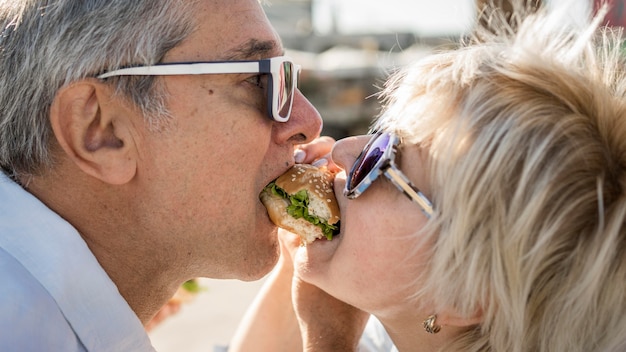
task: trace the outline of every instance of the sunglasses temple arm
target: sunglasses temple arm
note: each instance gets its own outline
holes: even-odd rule
[[[433,212],[432,205],[424,195],[414,187],[398,169],[394,167],[390,167],[385,171],[385,175],[402,191],[410,198],[417,203],[422,209],[425,215],[430,218]]]

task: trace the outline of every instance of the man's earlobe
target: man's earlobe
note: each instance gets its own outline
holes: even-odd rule
[[[68,158],[76,164],[84,173],[110,184],[123,184],[130,181],[134,177],[136,170],[136,152],[132,138],[133,133],[129,130],[134,126],[128,120],[132,114],[122,100],[114,95],[112,88],[102,84],[96,80],[84,80],[67,86],[60,89],[54,99],[50,113],[50,122],[56,139]]]

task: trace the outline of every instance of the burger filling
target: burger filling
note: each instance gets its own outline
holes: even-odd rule
[[[268,189],[275,195],[288,200],[290,205],[287,206],[287,213],[296,219],[303,218],[309,222],[321,228],[323,234],[328,240],[332,240],[333,235],[339,231],[339,226],[328,224],[327,220],[322,219],[314,215],[310,214],[308,209],[309,203],[309,198],[306,190],[301,190],[291,196],[281,188],[277,186],[275,182],[272,182],[265,187]]]

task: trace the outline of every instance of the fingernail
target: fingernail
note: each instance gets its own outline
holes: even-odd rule
[[[303,150],[299,149],[295,151],[294,155],[294,159],[296,163],[301,163],[305,160],[306,154]]]
[[[313,166],[318,167],[327,166],[328,164],[328,160],[326,158],[322,158],[317,160],[312,163]]]

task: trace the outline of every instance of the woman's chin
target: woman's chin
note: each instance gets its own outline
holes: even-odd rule
[[[299,247],[294,259],[295,264],[300,276],[306,280],[309,275],[315,275],[326,272],[331,261],[337,249],[341,242],[341,235],[335,235],[332,240],[322,239],[318,239],[307,245]]]

